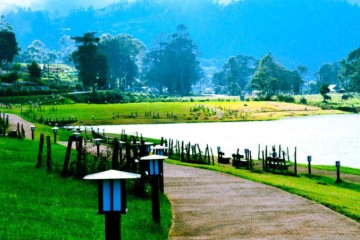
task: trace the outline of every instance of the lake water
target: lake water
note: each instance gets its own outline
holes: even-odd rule
[[[257,157],[259,143],[261,150],[265,150],[265,145],[270,151],[271,146],[276,145],[276,149],[280,144],[283,150],[289,149],[290,158],[293,162],[294,149],[297,148],[297,160],[301,163],[307,163],[307,156],[312,155],[312,164],[321,165],[335,165],[335,161],[341,160],[341,166],[347,166],[356,168],[360,168],[360,115],[354,114],[348,114],[344,115],[328,115],[292,118],[284,119],[276,121],[256,122],[207,123],[168,124],[144,125],[127,125],[105,126],[96,126],[106,131],[104,132],[120,133],[124,128],[127,134],[142,134],[147,137],[158,138],[164,137],[187,142],[198,143],[203,150],[207,143],[213,150],[216,155],[216,149],[219,145],[226,155],[230,155],[235,152],[239,148],[242,153],[246,147],[251,150],[253,158]]]

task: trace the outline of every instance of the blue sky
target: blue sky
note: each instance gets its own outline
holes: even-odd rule
[[[149,1],[147,0],[60,0],[62,1],[56,0],[2,0],[2,4],[0,4],[0,12],[4,10],[13,9],[11,8],[17,7],[30,8],[38,10],[49,10],[51,11],[56,9],[67,10],[72,8],[81,7],[87,7],[91,5],[97,8],[103,7],[116,2],[120,2],[129,3],[139,1]],[[195,0],[198,1],[212,1],[220,5],[227,5],[233,2],[244,1],[242,0]],[[154,1],[170,2],[181,1],[185,0],[151,0]]]
[[[189,1],[187,0],[60,0],[62,1],[56,0],[2,0],[2,4],[0,4],[0,12],[11,9],[15,7],[31,8],[35,10],[50,10],[48,11],[58,10],[61,12],[72,8],[83,7],[87,7],[91,5],[97,8],[103,7],[116,2],[120,2],[129,3],[139,1],[159,1],[164,2]],[[234,2],[249,1],[253,0],[190,0],[193,1],[211,1],[220,5],[225,6]],[[350,4],[355,4],[360,6],[360,0],[332,0],[335,1],[346,1]],[[311,1],[309,0],[303,0],[306,1]]]

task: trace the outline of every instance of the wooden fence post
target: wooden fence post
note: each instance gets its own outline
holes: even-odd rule
[[[112,165],[112,169],[119,170],[118,156],[119,150],[119,143],[117,139],[118,138],[114,138],[113,143],[113,148]]]
[[[19,138],[21,138],[20,125],[21,124],[17,123],[17,138],[21,139]]]
[[[181,161],[184,161],[184,141],[182,141],[181,146]]]
[[[44,135],[42,132],[40,136],[40,141],[38,155],[36,167],[39,168],[41,168],[42,164],[42,157],[44,142]]]
[[[294,159],[294,168],[295,176],[297,176],[297,149],[295,146]]]
[[[51,151],[51,141],[50,136],[48,136],[46,137],[47,143],[47,171],[50,172],[51,172],[52,168],[52,164]]]
[[[82,177],[86,175],[86,170],[84,164],[82,160],[82,156],[83,146],[82,148],[83,142],[83,137],[79,136],[76,141],[77,143],[77,160],[76,164],[77,172],[78,177]]]
[[[21,132],[22,138],[25,138],[25,131],[22,123],[21,126]]]
[[[65,158],[63,167],[62,174],[60,174],[64,177],[67,177],[68,175],[68,167],[70,159],[71,150],[72,144],[74,137],[75,136],[70,136],[68,142]]]

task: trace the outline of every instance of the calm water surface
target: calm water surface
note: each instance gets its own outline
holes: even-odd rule
[[[198,143],[202,148],[209,144],[215,154],[217,145],[221,147],[227,155],[231,155],[238,147],[242,153],[246,147],[252,151],[253,158],[258,156],[258,145],[264,151],[266,144],[269,148],[274,145],[278,146],[281,145],[283,150],[289,147],[290,158],[293,162],[294,149],[297,148],[297,158],[299,163],[307,163],[306,156],[311,155],[313,159],[313,164],[322,165],[334,165],[336,160],[340,160],[342,166],[347,166],[356,168],[360,168],[360,115],[352,114],[345,115],[330,115],[303,117],[284,119],[276,121],[258,122],[207,123],[167,124],[160,124],[101,126],[97,126],[101,129],[105,129],[106,132],[119,133],[124,129],[129,134],[133,134],[138,133],[148,137],[159,138],[163,137],[193,143]]]

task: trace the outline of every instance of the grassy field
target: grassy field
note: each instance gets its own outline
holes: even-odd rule
[[[217,165],[215,166],[191,164],[170,160],[166,160],[168,163],[184,165],[222,172],[254,181],[274,186],[294,194],[307,198],[330,208],[355,220],[360,223],[360,205],[358,204],[360,200],[360,184],[357,184],[343,181],[340,183],[335,183],[336,179],[324,176],[313,175],[309,176],[305,174],[302,174],[297,177],[263,172],[252,172],[247,170],[239,169]],[[353,172],[355,171],[348,169],[353,173],[359,173],[359,171]]]
[[[0,174],[2,181],[0,185],[0,239],[73,239],[104,239],[104,215],[97,215],[97,188],[95,184],[86,181],[60,177],[58,172],[62,165],[65,154],[65,148],[59,145],[52,145],[52,156],[55,166],[54,172],[48,174],[45,169],[39,169],[35,168],[37,156],[38,141],[12,139],[6,138],[0,138],[1,158]],[[128,214],[122,216],[122,239],[167,239],[169,229],[171,224],[172,216],[170,203],[164,195],[161,200],[161,225],[153,224],[151,216],[151,201],[149,197],[142,199],[129,195],[128,200]]]
[[[323,110],[317,107],[279,102],[269,102],[251,101],[247,102],[233,101],[179,102],[138,103],[118,104],[62,104],[44,105],[40,107],[32,107],[28,105],[24,105],[10,109],[3,109],[3,111],[19,114],[28,118],[39,122],[46,120],[54,121],[75,119],[74,125],[94,125],[135,124],[147,124],[191,122],[241,121],[274,120],[284,117],[288,117],[323,114],[336,114],[344,112],[333,110]]]

